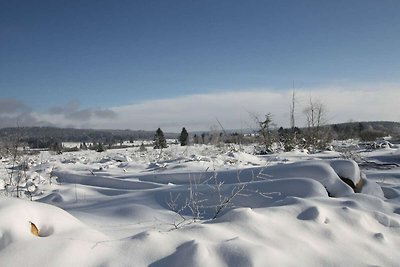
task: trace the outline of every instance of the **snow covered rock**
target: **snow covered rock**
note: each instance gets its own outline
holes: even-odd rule
[[[340,161],[337,163],[334,161],[310,160],[310,161],[291,163],[293,164],[282,164],[273,166],[266,168],[261,171],[261,176],[267,179],[305,178],[307,178],[315,180],[321,183],[326,188],[330,195],[336,197],[349,195],[355,192],[351,187],[341,180],[337,172],[343,175],[347,175],[356,181],[356,176],[359,175],[359,171],[358,166],[355,166],[352,162]]]
[[[357,163],[353,160],[341,159],[337,159],[329,161],[330,165],[334,170],[342,181],[343,181],[351,187],[355,192],[359,192],[361,190],[362,184],[361,173]]]

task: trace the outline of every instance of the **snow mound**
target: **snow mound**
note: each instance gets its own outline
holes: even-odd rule
[[[281,180],[256,181],[245,183],[233,184],[229,184],[218,186],[211,184],[207,184],[197,185],[194,189],[189,186],[177,186],[160,190],[154,192],[155,198],[159,205],[169,209],[171,204],[174,204],[177,210],[184,208],[181,213],[188,216],[193,215],[191,207],[186,207],[187,201],[192,199],[199,211],[200,218],[209,219],[214,218],[219,206],[224,205],[224,208],[218,216],[224,214],[232,209],[246,207],[253,208],[268,207],[276,205],[288,198],[312,198],[317,197],[326,198],[328,195],[324,187],[318,182],[310,179],[298,178]],[[229,203],[224,204],[223,200],[229,200]],[[235,195],[235,192],[240,192]]]
[[[360,182],[360,172],[356,163],[352,161],[346,160],[325,161],[319,160],[311,160],[309,161],[292,163],[292,164],[277,165],[265,168],[261,171],[259,176],[265,179],[281,179],[301,177],[315,180],[321,183],[326,188],[330,195],[337,197],[349,195],[355,191],[341,179],[340,174],[352,181]]]
[[[329,161],[330,165],[341,179],[345,179],[351,181],[351,185],[353,189],[361,182],[361,173],[357,163],[353,160],[345,160],[335,159],[337,160],[333,160]]]
[[[57,181],[60,183],[78,184],[110,189],[133,190],[146,189],[155,188],[159,186],[153,183],[140,182],[132,180],[126,180],[108,177],[104,177],[99,175],[82,175],[74,174],[72,175],[68,173],[60,172],[55,172],[58,178]]]
[[[96,243],[107,238],[102,234],[89,228],[68,213],[56,207],[50,205],[23,200],[7,198],[0,198],[0,261],[2,266],[44,266],[76,266],[101,264],[102,260],[102,253],[106,254],[107,249],[101,248],[95,249],[93,247]],[[39,237],[31,233],[31,222],[38,228]],[[71,257],[71,255],[81,255],[78,257]],[[18,250],[18,254],[11,253]]]

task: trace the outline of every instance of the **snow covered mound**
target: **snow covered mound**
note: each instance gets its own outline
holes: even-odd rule
[[[348,160],[332,160],[328,161],[316,160],[310,160],[310,161],[291,163],[293,164],[277,165],[263,169],[261,171],[259,176],[268,179],[282,179],[299,177],[297,178],[307,178],[315,180],[321,183],[327,190],[331,196],[339,197],[340,196],[346,196],[355,192],[352,187],[344,182],[343,177],[355,184],[359,184],[361,179],[359,167],[354,161]]]
[[[362,185],[361,174],[358,164],[353,160],[344,160],[335,159],[337,160],[332,160],[330,161],[330,165],[334,170],[340,178],[343,181],[354,189],[356,190],[360,190]]]
[[[301,178],[292,178],[283,180],[257,181],[235,184],[229,184],[218,186],[211,184],[207,184],[197,185],[194,189],[189,186],[178,186],[155,191],[155,200],[162,206],[168,209],[172,201],[177,210],[181,210],[180,214],[189,216],[193,214],[193,208],[197,210],[201,219],[211,219],[215,217],[220,216],[233,209],[241,207],[255,208],[275,206],[288,198],[314,198],[316,197],[327,198],[328,194],[323,186],[314,180]],[[193,207],[187,204],[187,200],[193,200],[196,205]],[[221,211],[217,210],[222,207]]]
[[[105,239],[104,235],[86,226],[68,213],[63,210],[53,206],[29,201],[2,197],[0,200],[0,266],[86,266],[100,264],[108,252],[103,248],[93,249],[95,243]],[[37,227],[39,237],[34,235],[31,230],[31,222]]]

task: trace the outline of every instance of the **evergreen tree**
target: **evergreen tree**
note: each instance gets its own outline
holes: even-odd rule
[[[167,146],[163,131],[159,128],[158,128],[155,135],[154,140],[154,147],[155,149],[159,149],[166,148]]]
[[[271,147],[274,140],[273,141],[272,129],[271,129],[273,125],[272,119],[272,115],[273,114],[269,113],[265,115],[265,120],[263,121],[259,121],[261,120],[257,119],[257,122],[259,126],[259,131],[258,129],[260,140],[261,138],[260,142],[264,147],[264,153],[271,152]]]
[[[188,134],[187,130],[183,127],[181,133],[179,137],[179,139],[181,146],[186,146],[188,142]]]

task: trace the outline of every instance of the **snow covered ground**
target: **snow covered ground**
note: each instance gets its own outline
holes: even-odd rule
[[[204,145],[183,147],[173,145],[161,151],[149,148],[141,153],[137,147],[103,152],[84,151],[52,155],[47,152],[26,159],[29,165],[23,185],[32,191],[34,201],[0,196],[0,266],[241,266],[400,266],[400,149],[395,147],[359,153],[361,170],[354,161],[342,159],[341,153],[329,151],[313,154],[298,151],[260,156],[251,155],[252,148],[237,149]],[[4,187],[8,176],[3,167],[0,175],[5,178],[0,187]],[[31,233],[31,222],[38,228],[39,237]],[[9,167],[9,162],[4,158],[2,164]]]

